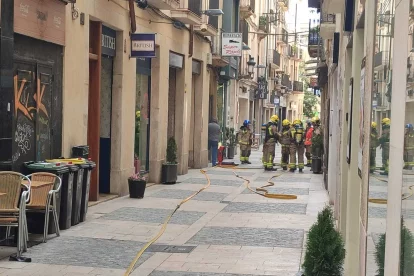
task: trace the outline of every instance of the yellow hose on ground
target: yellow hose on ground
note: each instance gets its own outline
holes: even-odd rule
[[[156,236],[147,243],[138,253],[134,259],[129,266],[127,270],[124,275],[125,276],[129,276],[133,271],[136,264],[144,252],[163,235],[166,229],[168,224],[172,217],[183,204],[187,202],[200,193],[208,188],[211,184],[210,179],[208,176],[206,171],[202,170],[199,171],[206,177],[207,181],[207,185],[202,188],[198,191],[180,202],[173,211],[167,218],[163,224],[161,229]]]
[[[412,197],[414,193],[413,189],[414,185],[412,185],[408,187],[409,191],[408,195],[403,196],[405,195],[403,193],[402,197],[402,200],[406,200],[411,197]],[[382,204],[387,204],[387,199],[380,199],[372,198],[374,199],[370,199],[367,201],[371,203]]]
[[[250,180],[243,177],[239,175],[234,171],[235,176],[245,181],[246,185],[247,188],[252,192],[261,196],[268,198],[280,199],[284,199],[288,200],[297,199],[297,195],[281,194],[273,194],[269,193],[267,189],[264,188],[270,187],[276,185],[271,180],[277,177],[281,176],[281,174],[272,176],[267,180],[268,184],[260,187],[255,190],[250,187]]]

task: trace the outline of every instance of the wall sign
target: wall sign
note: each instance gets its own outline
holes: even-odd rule
[[[14,31],[17,33],[60,45],[65,45],[65,8],[66,6],[63,2],[54,0],[14,0]]]
[[[241,57],[242,55],[242,33],[222,33],[222,56],[233,57]]]
[[[156,57],[155,48],[156,48],[155,39],[155,33],[151,34],[131,34],[131,57],[141,57],[152,58]]]
[[[170,52],[169,55],[169,66],[175,68],[181,69],[183,68],[183,64],[184,58],[183,56],[172,52]]]
[[[102,49],[102,54],[105,55],[114,57],[116,54],[116,31],[112,29],[105,26],[102,26],[102,45],[101,43]]]

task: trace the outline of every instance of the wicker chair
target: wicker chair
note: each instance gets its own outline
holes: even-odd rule
[[[56,230],[56,235],[60,236],[59,222],[57,214],[56,205],[56,195],[60,190],[62,181],[59,177],[53,174],[40,172],[41,173],[34,173],[28,176],[32,182],[31,195],[29,204],[27,204],[27,212],[40,212],[45,213],[45,220],[44,227],[43,242],[47,241],[48,230],[49,226],[49,214],[52,213],[55,226]],[[36,185],[36,183],[43,183],[44,183],[40,185]]]
[[[28,234],[26,216],[26,204],[29,200],[30,196],[30,187],[31,181],[25,176],[19,173],[13,172],[0,172],[0,227],[7,227],[7,237],[9,236],[11,227],[18,227],[17,248],[17,257],[19,258],[23,252],[27,249]],[[21,181],[25,179],[27,180],[27,185],[23,185]],[[23,187],[27,188],[22,192]]]

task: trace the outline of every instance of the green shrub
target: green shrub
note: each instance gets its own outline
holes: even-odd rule
[[[168,140],[167,146],[166,157],[167,164],[177,164],[177,147],[176,142],[174,137],[170,137]]]
[[[410,276],[414,275],[414,263],[413,240],[413,236],[410,230],[405,227],[403,219],[401,222],[401,239],[400,276]],[[377,272],[377,276],[384,276],[385,247],[386,239],[386,234],[381,234],[379,241],[375,246],[376,250],[375,255],[375,259],[378,267]]]
[[[345,255],[344,243],[340,233],[335,228],[333,214],[331,208],[327,205],[318,215],[317,222],[311,227],[308,236],[305,256],[303,266],[305,276],[338,276],[342,275]]]

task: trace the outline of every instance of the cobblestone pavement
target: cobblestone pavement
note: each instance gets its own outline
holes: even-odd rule
[[[220,168],[208,169],[212,186],[188,202],[174,215],[165,233],[142,257],[132,275],[149,276],[212,276],[263,275],[296,276],[300,268],[307,232],[316,219],[317,213],[327,204],[328,198],[322,183],[322,176],[312,174],[307,167],[304,174],[279,172],[269,173],[256,168],[260,167],[261,151],[253,151],[251,159],[253,164],[248,166],[240,166],[236,173],[251,180],[251,187],[259,187],[266,184],[266,180],[275,175],[281,176],[271,180],[276,184],[268,190],[273,193],[295,194],[299,197],[294,200],[273,199],[262,197],[247,190],[242,180],[235,177],[232,170]],[[51,236],[47,243],[38,245],[29,249],[25,256],[32,258],[32,263],[19,263],[9,262],[6,256],[14,252],[16,248],[0,247],[0,276],[9,275],[41,276],[58,275],[124,275],[126,269],[139,250],[158,233],[162,223],[179,202],[201,188],[207,183],[203,175],[197,170],[191,170],[187,175],[179,177],[179,183],[175,185],[156,185],[148,188],[144,199],[120,198],[91,207],[88,212],[87,221],[62,232],[60,238]],[[381,210],[370,209],[377,216],[383,216]],[[280,149],[277,149],[276,163],[280,161]],[[170,251],[168,246],[183,246]]]

